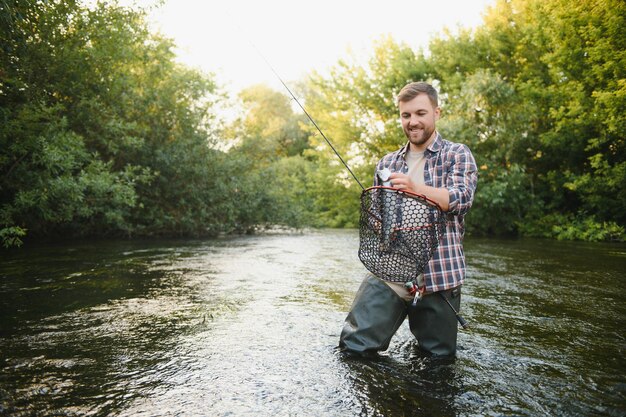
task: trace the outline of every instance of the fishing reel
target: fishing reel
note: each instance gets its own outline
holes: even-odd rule
[[[415,295],[418,290],[418,288],[414,281],[407,281],[404,285],[410,295]]]

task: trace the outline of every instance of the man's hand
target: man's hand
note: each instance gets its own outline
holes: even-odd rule
[[[415,184],[408,175],[394,171],[389,178],[393,187],[402,190],[407,190],[426,197],[431,200],[435,201],[439,205],[443,211],[447,211],[449,207],[449,200],[450,198],[448,188],[437,188],[421,184]]]
[[[411,191],[415,193],[418,193],[416,189],[415,185],[408,175],[398,172],[392,172],[389,178],[393,187],[398,189]]]

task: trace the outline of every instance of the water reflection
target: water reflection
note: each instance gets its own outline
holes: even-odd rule
[[[438,358],[427,356],[420,352],[416,344],[410,342],[404,352],[392,352],[374,357],[364,358],[342,354],[343,358],[349,369],[348,376],[352,382],[354,392],[361,406],[360,415],[373,416],[457,416],[456,400],[460,392],[456,375],[455,358]],[[396,357],[396,353],[402,354]]]
[[[318,232],[236,238],[210,241],[106,242],[30,248],[12,253],[0,264],[0,415],[150,415],[235,415],[368,416],[427,415],[450,416],[499,415],[623,415],[625,411],[626,373],[623,332],[626,308],[619,298],[624,288],[625,246],[537,241],[468,240],[466,247],[470,267],[462,309],[473,329],[459,333],[457,358],[440,359],[425,356],[418,350],[405,322],[387,352],[374,359],[364,360],[339,354],[335,349],[343,321],[364,271],[356,256],[358,237],[354,231],[324,231]]]

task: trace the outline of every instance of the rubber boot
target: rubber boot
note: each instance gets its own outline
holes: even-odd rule
[[[414,306],[410,306],[408,313],[410,330],[417,339],[420,349],[431,354],[442,356],[454,355],[456,351],[458,325],[456,317],[454,313],[437,292],[431,294],[427,294]],[[460,287],[441,292],[451,303],[458,312],[460,305]]]
[[[372,275],[368,274],[361,284],[349,313],[345,321],[340,338],[339,346],[340,350],[356,353],[372,353],[386,350],[389,346],[392,337],[401,325],[407,314],[406,303],[387,285],[381,280]]]

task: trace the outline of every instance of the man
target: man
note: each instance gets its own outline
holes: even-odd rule
[[[457,326],[456,316],[443,298],[447,298],[458,312],[460,305],[461,286],[465,278],[465,261],[462,243],[464,234],[464,216],[471,207],[477,182],[477,171],[474,158],[467,146],[444,140],[436,130],[435,126],[440,114],[437,92],[429,83],[415,82],[402,87],[397,99],[403,130],[409,142],[399,150],[386,155],[377,163],[377,172],[386,168],[393,172],[389,178],[393,187],[403,190],[409,190],[435,201],[447,214],[446,229],[432,258],[418,279],[418,286],[424,297],[413,306],[413,297],[403,283],[384,281],[370,274],[363,281],[358,291],[340,337],[340,348],[345,352],[368,353],[386,350],[392,337],[408,315],[410,328],[422,350],[435,355],[452,355],[456,352]],[[380,185],[380,179],[376,174],[374,184]]]

